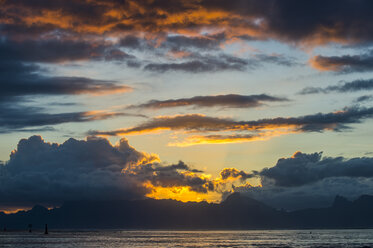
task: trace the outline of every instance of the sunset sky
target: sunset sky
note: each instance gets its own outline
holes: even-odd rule
[[[273,0],[68,0],[0,0],[0,211],[28,208],[38,203],[51,207],[60,205],[64,201],[80,199],[136,199],[145,197],[218,202],[229,193],[239,191],[274,206],[291,209],[328,205],[337,193],[350,198],[373,193],[373,2],[360,0],[323,1]]]

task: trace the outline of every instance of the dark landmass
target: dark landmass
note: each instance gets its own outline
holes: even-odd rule
[[[275,209],[256,200],[234,193],[221,203],[217,204],[202,202],[191,202],[185,203],[173,200],[159,200],[151,199],[132,201],[81,201],[67,202],[59,208],[49,210],[39,205],[28,211],[23,211],[13,214],[5,214],[0,211],[0,231],[6,226],[7,230],[16,229],[27,229],[28,224],[32,223],[33,227],[42,229],[47,222],[50,229],[76,229],[93,228],[97,229],[108,228],[139,229],[293,229],[316,228],[373,228],[373,196],[363,195],[354,201],[350,201],[340,196],[336,197],[332,206],[318,209],[307,209],[290,212]]]

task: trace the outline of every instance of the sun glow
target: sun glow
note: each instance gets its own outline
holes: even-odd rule
[[[149,183],[145,183],[144,186],[151,191],[145,196],[155,199],[171,199],[186,202],[192,201],[195,202],[207,201],[208,202],[220,202],[221,198],[221,194],[217,192],[200,193],[190,190],[190,188],[186,186],[166,187],[153,186],[153,185]]]

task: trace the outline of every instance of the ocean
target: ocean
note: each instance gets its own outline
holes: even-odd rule
[[[181,231],[119,230],[75,231],[55,231],[51,230],[49,235],[45,235],[40,231],[35,231],[31,233],[25,232],[0,232],[0,247],[33,248],[93,248],[154,247],[260,247],[264,248],[297,247],[310,247],[314,248],[329,247],[373,247],[373,230],[369,229],[357,230],[357,229],[352,230],[250,230],[244,231],[240,230],[218,231]]]

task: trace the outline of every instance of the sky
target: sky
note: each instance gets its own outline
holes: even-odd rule
[[[277,208],[293,209],[326,206],[339,194],[352,199],[364,194],[373,194],[373,34],[373,2],[360,0],[323,1],[271,0],[173,0],[57,0],[53,1],[39,0],[1,0],[0,14],[0,212],[29,208],[38,203],[49,207],[58,206],[65,201],[80,199],[95,200],[138,199],[145,198],[218,202],[232,192],[240,192]]]

